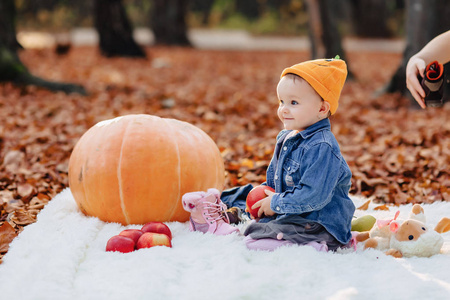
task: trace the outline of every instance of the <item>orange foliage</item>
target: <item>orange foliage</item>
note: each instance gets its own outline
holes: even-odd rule
[[[27,222],[33,222],[38,211],[54,196],[68,185],[67,173],[69,156],[75,144],[85,131],[99,121],[127,114],[142,113],[177,119],[196,125],[210,135],[219,147],[225,164],[225,188],[251,183],[258,184],[265,180],[265,174],[281,124],[276,116],[277,102],[275,89],[281,72],[285,67],[310,58],[307,52],[237,52],[155,47],[148,49],[149,60],[101,57],[96,47],[74,48],[64,57],[47,50],[28,50],[19,52],[21,59],[33,74],[51,80],[80,83],[90,92],[89,96],[67,95],[30,87],[17,87],[8,83],[0,85],[0,213],[0,226],[7,220],[18,233]],[[401,55],[389,53],[348,52],[348,63],[357,80],[347,82],[343,90],[338,111],[331,119],[333,129],[353,173],[351,194],[369,197],[375,202],[396,204],[441,201],[450,201],[450,103],[440,109],[411,109],[408,100],[396,94],[373,97],[374,91],[385,85],[400,63]]]

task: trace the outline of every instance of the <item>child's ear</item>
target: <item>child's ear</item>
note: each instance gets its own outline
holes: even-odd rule
[[[320,113],[323,114],[329,115],[328,114],[328,113],[330,110],[330,104],[326,101],[322,101],[322,104],[319,110]]]

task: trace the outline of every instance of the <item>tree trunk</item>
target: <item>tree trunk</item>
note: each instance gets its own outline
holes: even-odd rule
[[[15,19],[16,13],[16,8],[14,4],[14,0],[2,0],[0,3],[0,43],[3,43],[3,46],[10,51],[15,52],[21,47],[16,39]]]
[[[346,55],[342,47],[340,34],[338,30],[338,24],[335,12],[332,6],[337,4],[332,0],[319,0],[320,16],[321,21],[323,26],[323,31],[322,40],[325,46],[325,58],[332,58],[338,55],[345,60]]]
[[[209,23],[209,19],[212,9],[214,2],[214,0],[193,0],[195,1],[191,1],[191,9],[194,11],[201,13],[201,24],[206,27]]]
[[[307,0],[306,2],[309,18],[309,34],[311,46],[311,55],[312,59],[321,58],[333,58],[337,55],[347,63],[349,70],[349,78],[353,77],[341,43],[341,37],[337,28],[338,26],[335,5],[339,5],[339,3],[329,0]]]
[[[16,52],[19,47],[19,45],[16,40],[15,21],[16,12],[14,4],[14,0],[2,0],[0,3],[0,82],[10,81],[16,84],[40,86],[53,91],[62,91],[66,93],[77,93],[85,95],[87,93],[82,86],[78,85],[64,83],[50,82],[31,75],[27,69],[20,60]]]
[[[113,56],[136,57],[146,57],[145,53],[139,45],[135,41],[133,37],[133,30],[127,17],[121,0],[95,0],[94,11],[95,26],[99,34],[100,44],[100,49],[103,55],[109,57]]]
[[[260,15],[260,9],[259,2],[261,1],[255,0],[247,0],[243,1],[241,0],[236,0],[235,3],[235,7],[236,11],[240,13],[246,18],[250,20],[256,20]]]
[[[352,0],[350,1],[352,9],[353,19],[355,32],[357,36],[366,37],[377,37],[384,38],[391,37],[391,33],[387,26],[388,22],[389,12],[387,4],[387,0],[366,0],[362,1],[358,0]]]
[[[403,54],[402,62],[390,81],[378,94],[387,93],[399,92],[403,95],[409,97],[413,105],[419,107],[407,89],[406,84],[406,66],[410,58],[419,51],[432,39],[441,33],[450,29],[450,2],[447,0],[406,0],[406,47]],[[445,68],[447,76],[450,76],[448,63]]]
[[[150,26],[153,32],[155,40],[155,44],[162,45],[191,46],[191,42],[188,40],[186,18],[189,6],[189,0],[153,0],[150,19]]]
[[[321,58],[325,57],[325,52],[326,52],[322,37],[323,35],[323,26],[321,20],[320,9],[318,0],[307,0],[306,2],[309,19],[308,20],[309,29],[308,33],[310,41],[311,47],[311,58],[315,59],[321,57]]]

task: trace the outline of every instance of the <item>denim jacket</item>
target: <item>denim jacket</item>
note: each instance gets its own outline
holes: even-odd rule
[[[276,190],[271,202],[271,208],[276,214],[276,220],[284,216],[294,214],[319,223],[342,244],[347,244],[351,238],[351,222],[355,209],[354,205],[348,194],[351,184],[351,172],[340,151],[339,145],[332,132],[329,119],[324,119],[314,124],[290,138],[285,140],[290,131],[284,130],[278,134],[274,154],[267,171],[265,184]]]

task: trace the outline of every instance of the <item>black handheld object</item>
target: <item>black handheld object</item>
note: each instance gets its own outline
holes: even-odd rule
[[[444,69],[443,65],[435,61],[427,65],[422,79],[421,84],[426,94],[424,99],[427,107],[442,107],[444,103],[444,88],[445,76]]]

